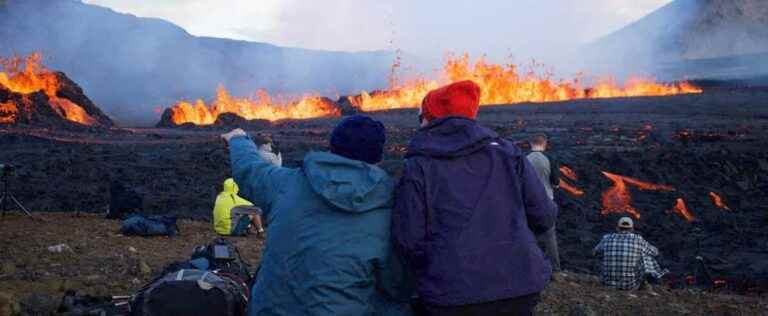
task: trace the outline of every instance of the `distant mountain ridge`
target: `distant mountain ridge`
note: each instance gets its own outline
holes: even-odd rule
[[[168,106],[180,99],[209,98],[213,96],[218,85],[224,85],[233,95],[249,95],[259,88],[286,94],[311,91],[327,94],[345,94],[385,87],[394,53],[386,51],[349,53],[278,47],[269,44],[225,39],[192,36],[181,28],[167,21],[118,13],[108,8],[85,4],[78,0],[0,0],[0,55],[25,54],[35,51],[41,51],[49,68],[63,71],[82,86],[86,93],[106,112],[119,122],[130,125],[152,125],[161,117],[153,110],[159,106]]]
[[[587,55],[591,57],[595,63],[644,67],[701,59],[730,58],[764,53],[768,53],[768,1],[762,0],[676,0],[625,27],[598,40],[589,46]]]

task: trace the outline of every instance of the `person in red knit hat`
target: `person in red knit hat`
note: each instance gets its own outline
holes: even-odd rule
[[[423,100],[421,109],[420,122],[423,126],[436,119],[451,116],[457,116],[472,119],[476,118],[479,108],[480,97],[481,91],[478,85],[472,81],[468,80],[454,83],[429,92]]]
[[[551,266],[536,243],[534,233],[543,233],[554,226],[557,208],[548,196],[535,170],[518,147],[476,122],[482,90],[473,81],[460,81],[430,92],[423,100],[420,115],[421,127],[409,145],[402,177],[396,190],[391,229],[397,249],[411,270],[426,315],[532,315],[540,294],[551,277]]]

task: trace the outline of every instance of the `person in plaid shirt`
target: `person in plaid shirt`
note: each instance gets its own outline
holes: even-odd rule
[[[602,255],[601,276],[602,284],[624,290],[634,290],[639,288],[647,274],[657,279],[664,275],[654,257],[658,256],[658,249],[633,232],[633,220],[628,217],[622,217],[618,223],[618,233],[606,234],[594,249],[594,255]]]

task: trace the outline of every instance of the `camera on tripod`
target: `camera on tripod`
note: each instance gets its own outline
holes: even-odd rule
[[[14,165],[10,164],[0,164],[0,177],[4,177],[12,175],[16,168]]]

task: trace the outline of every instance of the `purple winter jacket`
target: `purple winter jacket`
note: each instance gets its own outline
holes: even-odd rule
[[[542,291],[550,279],[551,267],[536,242],[533,234],[546,231],[555,224],[557,207],[548,197],[535,171],[518,147],[470,119],[450,117],[435,121],[418,131],[409,146],[403,174],[396,191],[392,230],[396,246],[406,260],[415,280],[418,293],[423,301],[431,305],[450,306],[474,304],[527,295]]]

